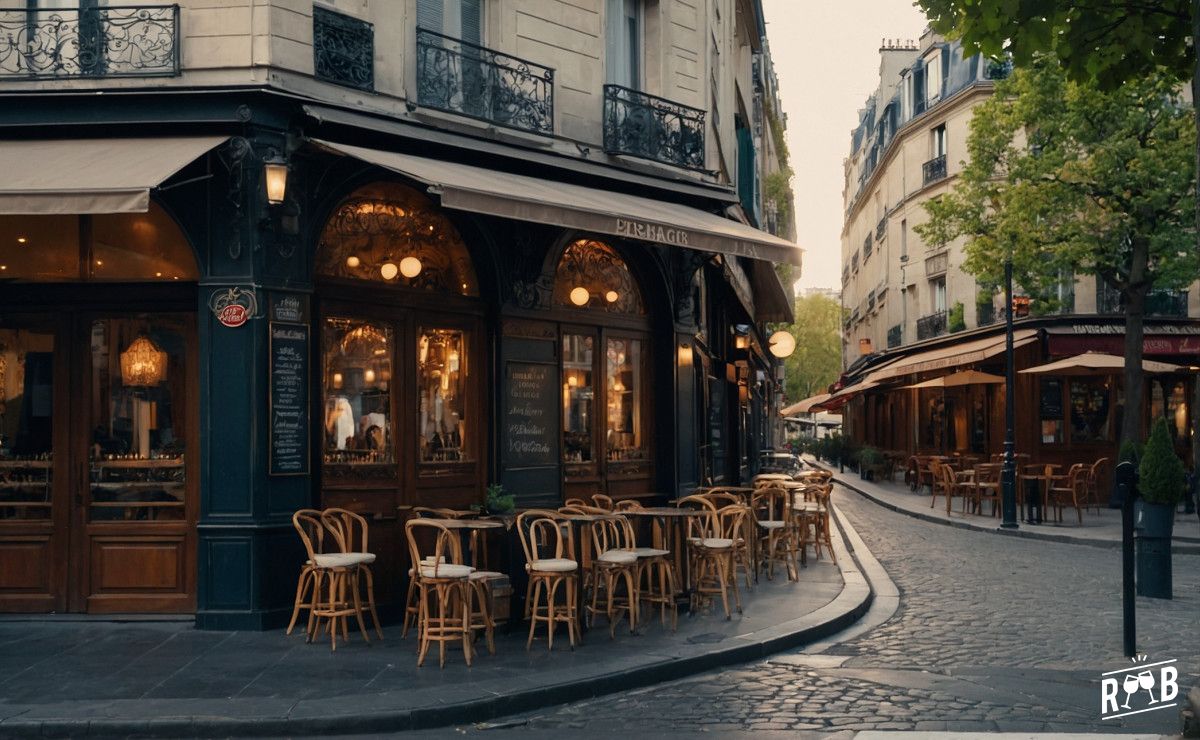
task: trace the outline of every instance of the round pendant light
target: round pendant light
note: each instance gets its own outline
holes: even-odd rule
[[[401,274],[407,278],[414,278],[420,274],[423,267],[421,261],[416,257],[411,256],[403,258],[400,262],[399,269]]]
[[[605,293],[605,298],[608,303],[615,303],[619,298],[619,293],[614,290],[610,290]]]
[[[587,289],[583,287],[576,287],[570,291],[569,298],[573,304],[581,307],[586,305],[590,299],[590,295]]]
[[[771,354],[778,358],[785,358],[791,355],[794,351],[796,347],[795,337],[789,332],[784,330],[779,330],[772,334],[769,340],[769,350]]]
[[[356,268],[360,266],[361,262],[359,257],[352,255],[347,258],[346,263],[348,267],[352,268]]]
[[[380,273],[385,280],[391,280],[395,278],[399,271],[397,265],[391,262],[385,262],[380,268]]]

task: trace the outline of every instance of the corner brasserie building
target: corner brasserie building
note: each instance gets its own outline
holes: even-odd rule
[[[778,394],[778,363],[766,352],[765,323],[790,319],[790,305],[772,263],[800,261],[795,246],[730,217],[737,199],[730,189],[553,161],[468,137],[249,94],[184,121],[144,121],[116,103],[84,114],[70,101],[44,97],[5,117],[0,180],[0,612],[194,613],[201,628],[261,628],[279,624],[289,614],[301,552],[290,518],[299,507],[345,506],[369,518],[379,600],[394,603],[404,594],[403,523],[410,505],[466,508],[480,501],[487,484],[502,483],[521,507],[548,506],[591,493],[664,501],[703,482],[745,480],[770,436]],[[125,124],[49,125],[91,117]]]

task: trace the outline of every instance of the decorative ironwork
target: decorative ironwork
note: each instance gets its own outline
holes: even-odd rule
[[[927,185],[933,182],[943,179],[947,176],[946,155],[943,154],[928,161],[923,164],[923,184]]]
[[[1146,295],[1144,311],[1144,315],[1149,316],[1186,318],[1188,314],[1188,291],[1152,290]],[[1125,302],[1122,293],[1101,280],[1097,280],[1097,314],[1118,314],[1125,312]]]
[[[624,154],[695,170],[705,170],[705,111],[617,85],[604,86],[604,150],[611,154]]]
[[[609,245],[594,240],[582,239],[571,243],[565,248],[557,266],[553,296],[553,304],[570,308],[597,309],[614,313],[641,314],[645,312],[639,290],[626,264]],[[581,302],[572,299],[577,296],[582,299],[584,291],[587,297]]]
[[[883,216],[878,222],[875,231],[875,239],[881,243],[886,235],[887,227],[887,216]]]
[[[900,346],[902,343],[902,325],[898,324],[889,329],[887,335],[887,347],[889,349]]]
[[[554,69],[425,29],[417,28],[417,61],[418,103],[423,106],[483,120],[502,126],[544,134],[552,134],[554,129]]]
[[[980,303],[976,305],[977,311],[977,326],[981,327],[990,325],[995,323],[1003,317],[1004,309],[997,311],[995,307],[992,303]]]
[[[851,262],[852,270],[855,272],[857,272],[859,268],[859,253],[856,249],[852,256]]]
[[[177,76],[180,71],[178,34],[179,5],[156,6],[115,6],[54,9],[0,10],[0,78],[35,79],[76,77],[159,76]]]
[[[313,6],[313,40],[314,70],[316,78],[345,86],[368,91],[373,90],[374,74],[374,31],[371,23],[317,6]]]
[[[870,257],[873,249],[873,241],[871,236],[869,233],[864,240],[862,251],[863,259],[865,264],[866,259]]]
[[[843,287],[849,282],[850,274],[849,267],[844,267],[842,274],[842,283]]]
[[[876,306],[876,294],[875,290],[868,291],[867,300],[867,311],[873,311]]]
[[[918,340],[922,340],[942,335],[946,333],[947,329],[947,312],[943,310],[924,317],[919,318],[917,322],[917,336]]]

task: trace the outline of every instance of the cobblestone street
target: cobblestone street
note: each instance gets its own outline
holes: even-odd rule
[[[999,536],[924,522],[877,506],[848,490],[838,489],[836,503],[901,590],[900,608],[887,623],[817,654],[791,653],[761,662],[495,723],[499,726],[523,725],[527,729],[586,728],[588,732],[654,731],[835,730],[880,729],[974,731],[1107,731],[1178,732],[1178,708],[1110,721],[1100,720],[1099,674],[1128,665],[1121,652],[1120,551]],[[1175,555],[1175,599],[1171,602],[1138,599],[1138,647],[1153,660],[1178,658],[1181,694],[1200,680],[1200,637],[1196,636],[1200,611],[1200,555]]]

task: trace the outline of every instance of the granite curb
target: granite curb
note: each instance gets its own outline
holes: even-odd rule
[[[719,644],[690,644],[667,649],[648,650],[643,660],[608,666],[598,665],[578,676],[578,668],[541,676],[544,682],[477,691],[475,696],[458,699],[449,696],[415,702],[406,692],[385,692],[350,698],[299,700],[283,714],[256,716],[251,705],[243,716],[210,716],[201,711],[188,711],[197,700],[177,700],[178,710],[139,717],[96,717],[21,719],[19,715],[0,720],[0,737],[157,737],[300,736],[385,733],[473,723],[677,679],[729,665],[748,662],[814,642],[838,632],[858,621],[870,608],[875,593],[841,531],[850,525],[838,520],[838,536],[833,540],[843,587],[832,601],[801,617],[728,639]]]

